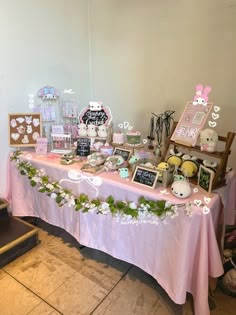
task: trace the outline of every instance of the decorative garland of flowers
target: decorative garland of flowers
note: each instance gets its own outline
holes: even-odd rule
[[[51,181],[49,177],[45,174],[44,170],[38,170],[28,161],[24,161],[20,156],[22,151],[16,150],[11,157],[11,161],[14,161],[15,165],[19,171],[21,175],[27,176],[32,187],[37,187],[39,193],[47,193],[47,195],[55,200],[57,206],[62,207],[65,205],[69,207],[73,207],[75,211],[90,212],[95,212],[98,214],[106,214],[111,213],[116,220],[124,224],[133,223],[131,224],[146,223],[158,224],[160,220],[165,222],[165,218],[169,217],[173,218],[178,215],[177,206],[173,205],[168,201],[162,200],[148,200],[140,196],[139,203],[122,201],[115,201],[112,195],[110,196],[104,201],[98,198],[90,200],[86,194],[75,195],[72,191],[64,188],[60,185],[58,181]]]

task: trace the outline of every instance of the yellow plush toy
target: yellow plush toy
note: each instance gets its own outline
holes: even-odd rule
[[[183,160],[184,160],[180,168],[180,170],[185,177],[190,178],[196,176],[198,172],[199,167],[197,161],[196,163],[195,157],[183,156]]]
[[[166,161],[168,164],[175,165],[176,168],[179,168],[182,163],[182,157],[181,159],[182,153],[183,152],[175,152],[172,148],[170,151],[170,155],[168,157]]]
[[[165,162],[161,162],[157,165],[157,169],[162,170],[168,170],[169,168],[169,164]]]

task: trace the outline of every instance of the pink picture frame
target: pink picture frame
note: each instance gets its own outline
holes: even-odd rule
[[[188,102],[185,107],[184,111],[181,116],[177,125],[172,135],[171,140],[177,143],[183,144],[190,147],[194,147],[196,144],[200,133],[204,126],[213,107],[213,103],[207,103],[207,105],[193,105],[193,102]]]

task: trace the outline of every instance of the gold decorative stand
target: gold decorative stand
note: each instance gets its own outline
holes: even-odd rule
[[[0,268],[7,264],[13,260],[20,256],[39,243],[38,234],[38,229],[34,226],[30,224],[19,218],[8,215],[7,206],[8,208],[8,203],[5,199],[0,199]]]

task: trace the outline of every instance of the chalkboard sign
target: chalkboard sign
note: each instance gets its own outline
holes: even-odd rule
[[[81,122],[87,125],[92,124],[96,126],[107,125],[109,125],[111,121],[111,116],[110,109],[107,107],[103,107],[102,103],[100,102],[90,102],[90,107],[88,107],[82,110],[81,114],[79,115],[80,119],[80,123]]]
[[[131,153],[132,155],[132,150],[121,148],[116,147],[114,150],[113,155],[119,155],[123,157],[125,161],[128,161],[130,157]]]
[[[77,141],[77,147],[76,154],[79,156],[88,156],[90,153],[90,146],[91,142],[90,138],[79,138]]]
[[[158,178],[159,172],[156,170],[144,167],[138,166],[137,166],[135,170],[132,178],[132,182],[149,187],[154,189]]]
[[[202,165],[200,165],[199,173],[198,178],[198,186],[205,191],[209,193],[211,192],[213,179],[215,174],[212,170]]]

